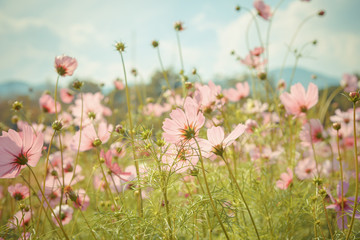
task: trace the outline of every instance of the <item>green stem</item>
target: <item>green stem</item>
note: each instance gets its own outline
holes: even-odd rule
[[[164,78],[165,79],[169,90],[171,90],[171,87],[169,82],[168,77],[163,64],[162,61],[160,52],[159,47],[158,45],[157,50],[158,56],[161,68]]]
[[[130,96],[127,79],[126,70],[124,61],[122,53],[122,51],[119,51],[121,57],[124,74],[125,82],[126,94],[127,104],[129,119],[130,130],[130,134],[132,149],[133,158],[135,163],[137,177],[138,185],[138,190],[139,192],[137,200],[138,210],[138,215],[143,218],[143,206],[141,190],[140,183],[140,177],[139,164],[137,159],[136,158],[135,148],[134,144],[133,121],[132,123]]]
[[[343,232],[345,228],[344,223],[345,225],[344,218],[344,203],[343,198],[344,200],[344,196],[343,187],[344,189],[343,180],[343,167],[341,155],[340,148],[340,141],[339,130],[337,130],[337,141],[338,155],[338,159],[340,167],[340,171],[341,185],[341,199],[342,199],[341,203],[341,207],[342,225],[342,230]]]
[[[47,205],[51,211],[59,226],[63,233],[64,237],[68,240],[69,240],[69,238],[66,233],[63,227],[62,223],[56,215],[53,210],[50,206],[51,206],[48,201],[47,198],[46,198],[44,193],[41,188],[40,184],[37,179],[37,178],[30,165],[26,164],[30,170],[37,184],[37,186],[38,186],[43,198],[44,198]]]
[[[81,209],[79,209],[80,213],[84,219],[86,224],[87,224],[88,227],[94,239],[97,240],[97,238],[94,233],[93,230],[89,224],[83,213]]]
[[[260,237],[254,220],[250,210],[240,187],[233,174],[231,170],[231,168],[229,164],[222,155],[221,157],[225,163],[227,167],[229,174],[233,183],[235,183],[235,187],[236,186],[239,193],[244,203],[250,218],[257,236],[258,239],[260,240]]]
[[[300,24],[292,37],[292,38],[288,47],[288,51],[287,51],[283,60],[282,66],[280,71],[279,78],[277,79],[281,79],[282,77],[283,72],[289,53],[290,52],[294,42],[299,32],[303,25],[313,17],[317,15],[317,12],[316,14],[312,14],[303,20]]]
[[[212,197],[211,190],[210,192],[209,186],[207,181],[206,172],[204,166],[201,150],[201,149],[197,140],[194,138],[195,141],[199,152],[199,157],[203,174],[207,192],[208,193],[211,205],[222,229],[225,235],[228,240],[230,239],[224,225],[223,224],[219,215]]]
[[[358,162],[357,143],[356,124],[356,104],[357,103],[353,102],[353,122],[354,142],[354,157],[356,173],[355,178],[356,181],[355,186],[355,197],[353,211],[350,224],[346,238],[346,240],[348,240],[352,231],[353,225],[354,225],[355,215],[357,211],[358,198],[359,190],[359,171]]]

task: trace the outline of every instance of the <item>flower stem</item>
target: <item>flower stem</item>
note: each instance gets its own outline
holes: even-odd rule
[[[222,155],[221,157],[225,163],[227,167],[229,174],[233,183],[235,183],[235,187],[236,186],[241,197],[243,202],[244,202],[246,208],[249,215],[255,231],[258,239],[260,240],[260,237],[254,220],[250,210],[246,201],[244,197],[240,187],[233,174],[231,170],[231,168],[229,164]]]
[[[345,228],[344,223],[345,225],[344,218],[344,203],[343,198],[344,200],[344,195],[343,188],[344,190],[343,180],[344,182],[343,173],[343,167],[341,155],[340,148],[340,141],[339,130],[337,130],[337,141],[338,155],[338,159],[340,167],[340,171],[341,185],[341,207],[342,225],[342,230],[343,232]]]
[[[346,238],[346,240],[348,240],[352,231],[353,225],[354,225],[355,215],[357,211],[358,198],[359,190],[359,171],[358,162],[357,143],[356,124],[356,104],[357,103],[353,102],[353,122],[354,142],[354,157],[356,173],[355,180],[356,181],[355,186],[355,195],[353,211],[350,224]]]
[[[160,52],[159,47],[158,45],[157,50],[158,56],[161,68],[164,78],[165,79],[169,90],[171,90],[171,87],[169,82],[168,77],[163,64],[162,61]]]
[[[199,157],[203,174],[207,192],[209,196],[210,202],[216,216],[226,237],[228,240],[230,239],[224,225],[223,224],[220,217],[218,212],[217,210],[211,194],[207,180],[205,168],[204,167],[202,155],[200,147],[198,141],[194,138],[195,141],[198,149],[199,151]]]
[[[136,158],[135,148],[134,143],[133,124],[132,122],[131,109],[130,97],[127,79],[126,70],[124,61],[122,53],[122,51],[119,51],[121,57],[124,75],[125,81],[126,94],[128,113],[129,116],[130,134],[132,148],[132,152],[135,165],[137,178],[138,184],[138,190],[139,192],[137,200],[138,210],[138,215],[143,218],[143,206],[141,190],[140,184],[140,177],[139,164],[137,159]]]
[[[62,223],[56,215],[52,208],[51,208],[49,203],[46,197],[45,196],[45,195],[41,188],[40,183],[39,183],[37,178],[30,165],[26,164],[30,170],[38,186],[43,198],[44,198],[47,205],[51,211],[59,226],[63,233],[64,237],[68,240],[69,240],[69,238],[66,233],[63,227]]]

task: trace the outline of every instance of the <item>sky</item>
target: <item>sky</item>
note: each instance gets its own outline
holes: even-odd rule
[[[251,49],[261,45],[252,16],[255,12],[251,0],[242,1],[228,0],[224,1],[212,0],[108,0],[104,1],[96,0],[65,0],[59,1],[37,0],[22,0],[12,1],[0,0],[0,83],[13,80],[20,80],[34,84],[55,81],[57,76],[54,70],[54,57],[63,54],[75,57],[78,61],[79,65],[73,77],[91,79],[95,82],[110,84],[118,77],[123,77],[121,59],[114,46],[117,41],[123,41],[127,46],[124,56],[128,73],[135,66],[144,81],[148,81],[155,70],[160,68],[156,50],[150,45],[153,40],[158,40],[164,67],[173,67],[176,71],[180,71],[180,63],[175,32],[172,26],[176,20],[184,23],[185,30],[180,32],[180,36],[186,75],[190,73],[195,66],[203,79],[207,80],[246,73],[247,69],[229,53],[234,49],[240,57],[245,57],[248,52],[246,41],[247,37]],[[273,17],[269,39],[269,69],[280,68],[292,37],[301,22],[307,17],[323,9],[327,12],[324,17],[313,16],[300,30],[293,46],[298,49],[305,44],[314,40],[319,41],[316,46],[309,45],[304,49],[303,56],[299,61],[298,66],[316,72],[341,79],[342,73],[360,73],[360,1],[352,0],[313,0],[308,2],[297,0],[283,0]],[[269,21],[256,17],[262,38],[265,43]],[[273,11],[278,4],[278,0],[265,0],[266,4],[270,5]],[[290,54],[286,66],[293,66],[295,61],[294,55]],[[64,86],[73,79],[68,77],[60,81]],[[236,4],[242,8],[239,12],[235,11]]]

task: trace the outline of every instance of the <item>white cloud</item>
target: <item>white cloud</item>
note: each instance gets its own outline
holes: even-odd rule
[[[298,37],[292,47],[299,48],[305,43],[317,39],[318,41],[318,46],[309,46],[306,52],[311,57],[301,59],[299,65],[309,69],[330,75],[339,76],[344,72],[348,72],[359,70],[360,38],[359,31],[340,31],[341,27],[329,24],[329,21],[336,22],[336,18],[340,17],[345,13],[337,10],[343,7],[344,1],[336,1],[328,5],[326,0],[307,3],[297,1],[290,3],[286,8],[278,10],[274,18],[271,31],[269,52],[270,54],[269,64],[272,69],[280,67],[289,42],[300,23],[308,16],[326,6],[326,14],[322,17],[316,16],[304,25],[299,32]],[[226,70],[231,72],[231,69],[240,69],[238,64],[234,63],[234,59],[229,56],[229,50],[234,49],[242,56],[247,55],[246,40],[246,29],[251,18],[250,13],[245,13],[224,27],[218,30],[218,36],[220,48],[218,60],[214,67],[218,72]],[[249,36],[251,48],[259,45],[255,25],[252,24]],[[263,40],[264,41],[268,23],[262,19],[258,18]],[[294,58],[289,57],[286,65],[292,66]]]

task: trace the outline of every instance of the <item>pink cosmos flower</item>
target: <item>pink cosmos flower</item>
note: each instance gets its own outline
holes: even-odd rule
[[[240,62],[245,65],[249,67],[249,68],[256,69],[259,71],[261,71],[263,67],[267,62],[267,60],[266,59],[262,61],[261,58],[262,57],[251,55],[253,54],[249,54],[244,58],[246,59],[240,59]]]
[[[238,124],[234,130],[225,138],[224,131],[222,127],[213,127],[207,130],[207,134],[208,142],[210,143],[211,147],[211,152],[216,155],[221,156],[222,156],[224,152],[226,147],[230,145],[239,137],[245,132],[246,128],[246,126],[242,124]]]
[[[163,136],[167,142],[176,144],[185,141],[189,141],[198,136],[200,128],[204,125],[205,121],[205,117],[204,117],[203,113],[198,111],[198,106],[195,101],[191,97],[186,97],[184,105],[184,110],[178,108],[174,110],[170,113],[170,119],[166,118],[164,122],[162,127],[164,131]]]
[[[253,119],[250,119],[246,120],[245,124],[246,128],[246,132],[249,133],[254,133],[255,129],[259,127],[258,123],[254,120]]]
[[[317,171],[316,167],[316,163],[313,159],[309,158],[306,158],[306,159],[299,161],[296,167],[295,168],[295,173],[300,180],[304,180],[306,179],[313,178],[315,175]]]
[[[320,142],[324,140],[326,136],[326,132],[325,132],[321,123],[319,119],[310,119],[309,122],[304,125],[300,133],[300,137],[303,146],[311,146],[312,142],[314,144]],[[311,129],[311,133],[310,131]]]
[[[48,187],[49,183],[46,183],[44,194],[49,203],[51,208],[53,208],[60,203],[61,197],[61,188],[56,185],[52,184],[55,186],[49,186]],[[39,199],[41,199],[41,201],[43,197],[41,192],[39,190],[38,195]],[[44,203],[44,207],[47,207],[47,204],[45,200]],[[59,181],[59,179],[56,180]]]
[[[348,124],[353,121],[353,110],[351,109],[346,110],[348,111],[343,112],[339,109],[336,109],[335,111],[335,115],[331,116],[330,115],[330,120],[333,122]],[[360,117],[359,114],[356,114],[355,117],[356,120],[359,120]]]
[[[108,150],[105,154],[104,150],[101,150],[100,154],[100,158],[101,157],[105,159],[105,165],[107,166],[111,173],[116,175],[120,178],[122,178],[122,175],[126,175],[127,176],[132,174],[129,172],[122,171],[122,170],[117,162],[112,162],[112,151],[110,150]]]
[[[268,20],[272,15],[270,6],[266,5],[263,1],[264,0],[255,0],[253,4],[258,13],[258,15],[262,17],[263,19]]]
[[[75,208],[79,208],[81,211],[85,211],[87,209],[90,204],[90,199],[88,195],[86,193],[84,189],[79,189],[77,193],[77,197],[75,203],[74,201],[74,206]]]
[[[58,205],[54,210],[54,212],[58,219],[61,220],[63,226],[64,225],[68,224],[72,219],[73,213],[74,210],[68,205],[62,205],[61,210],[61,215],[60,213],[60,209]],[[54,223],[58,226],[59,226],[54,216],[53,215],[52,219]]]
[[[116,142],[110,145],[110,149],[112,153],[112,155],[117,157],[120,158],[124,157],[126,154],[126,148],[125,144],[119,141]]]
[[[52,114],[55,113],[55,101],[49,94],[45,94],[41,96],[39,100],[39,104],[42,110],[46,113]],[[56,107],[57,112],[60,112],[61,110],[61,104],[58,102],[57,101]]]
[[[7,132],[3,132],[1,137],[0,135],[0,178],[13,178],[19,175],[21,169],[24,168],[27,164],[30,166],[35,167],[38,162],[40,158],[44,142],[42,132],[35,135],[31,127],[27,125],[23,125],[23,132],[17,132],[11,129]]]
[[[108,125],[104,122],[100,122],[98,126],[97,132],[92,124],[87,126],[82,130],[81,137],[81,141],[79,151],[86,151],[105,143],[109,140],[113,128],[112,124]],[[77,151],[78,147],[79,147],[80,135],[80,131],[81,130],[77,131],[74,137],[70,146],[72,150]]]
[[[32,214],[31,215],[31,210],[27,212],[23,211],[19,211],[9,220],[9,224],[8,226],[13,229],[17,227],[18,226],[22,227],[26,225],[30,222]]]
[[[70,91],[70,90],[66,88],[62,88],[60,91],[60,95],[61,99],[64,103],[68,104],[72,102],[74,98],[74,96]]]
[[[250,95],[250,90],[248,82],[243,82],[245,83],[237,83],[236,85],[236,89],[231,88],[227,90],[224,90],[223,92],[226,98],[230,100],[232,102],[236,102]]]
[[[29,197],[29,189],[28,187],[23,185],[19,183],[17,183],[17,184],[9,186],[8,189],[8,191],[13,198],[18,201],[21,200],[25,199],[25,198]]]
[[[72,76],[78,65],[77,60],[74,58],[68,56],[62,55],[63,56],[59,56],[55,57],[55,68],[58,74],[63,77],[68,76]]]
[[[318,102],[318,88],[315,84],[311,83],[309,84],[307,92],[305,92],[305,90],[301,83],[298,83],[292,86],[291,85],[290,94],[286,92],[285,92],[280,95],[280,99],[286,110],[288,114],[292,114],[296,116],[304,115],[304,114]]]
[[[356,76],[356,75],[347,74],[345,73],[342,78],[340,82],[340,84],[344,89],[344,91],[349,92],[355,92],[358,88],[358,80]]]
[[[119,80],[115,80],[114,83],[115,88],[118,90],[123,90],[125,87],[123,82]]]
[[[70,109],[72,113],[75,118],[73,122],[79,126],[80,126],[82,111],[83,109],[83,118],[82,125],[85,126],[93,123],[94,122],[96,123],[104,120],[104,113],[110,114],[111,116],[111,110],[106,108],[101,102],[104,98],[104,96],[99,92],[95,93],[87,93],[83,94],[83,101],[82,101],[80,96],[79,95],[75,101],[75,105]]]
[[[254,49],[250,51],[250,54],[254,56],[259,56],[264,52],[264,48],[262,47],[258,47],[254,48]]]
[[[339,228],[343,230],[345,228],[347,228],[348,216],[352,216],[353,212],[353,205],[355,201],[355,197],[349,197],[345,198],[345,196],[348,191],[349,185],[347,182],[343,182],[343,195],[341,192],[341,182],[340,180],[337,186],[337,199],[334,199],[330,192],[331,191],[326,190],[333,204],[330,205],[326,207],[326,208],[335,210],[337,214],[337,224]],[[360,215],[359,213],[355,213],[355,218],[360,219]],[[360,199],[358,199],[359,203]]]
[[[196,147],[195,145],[194,148],[187,146],[189,145],[183,146],[177,146],[173,144],[170,144],[167,148],[166,153],[162,155],[161,162],[162,160],[163,166],[163,170],[166,171],[181,173],[188,171],[190,169],[194,169],[199,160],[199,157],[196,150],[195,151]]]
[[[277,181],[276,184],[277,187],[283,190],[287,189],[289,186],[293,181],[293,173],[291,169],[289,168],[287,168],[287,173],[282,173],[280,176],[280,180]]]

